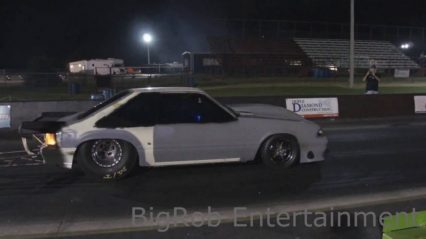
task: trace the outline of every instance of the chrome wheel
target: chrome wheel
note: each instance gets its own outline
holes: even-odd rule
[[[270,142],[267,148],[267,151],[269,155],[270,160],[275,163],[285,164],[294,162],[296,160],[298,152],[297,151],[297,143],[287,138],[277,138]]]
[[[117,140],[106,139],[104,140],[98,140],[93,143],[91,150],[91,158],[95,164],[103,168],[109,168],[113,167],[119,163],[122,159],[123,152],[122,148],[120,144]]]

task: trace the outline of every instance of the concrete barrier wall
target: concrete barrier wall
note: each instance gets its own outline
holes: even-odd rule
[[[277,105],[285,107],[285,102],[286,98],[308,98],[331,97],[337,97],[339,105],[339,118],[365,118],[384,117],[407,116],[415,115],[414,104],[414,95],[410,94],[402,94],[400,95],[353,95],[331,96],[294,96],[284,97],[286,96],[279,97],[275,96],[267,97],[237,97],[221,98],[220,101],[227,104],[250,103],[257,103]]]
[[[337,96],[339,103],[340,118],[358,118],[381,117],[407,116],[414,115],[414,95],[408,94],[403,95],[347,95]],[[99,102],[92,101],[39,101],[35,102],[0,102],[0,105],[11,105],[11,114],[12,128],[16,128],[24,121],[31,120],[37,117],[43,112],[76,112],[85,110],[93,106]],[[227,104],[250,103],[272,104],[285,107],[285,101],[287,97],[283,96],[266,96],[264,97],[236,97],[218,98],[219,101]],[[302,98],[332,97],[336,96],[299,96]],[[299,97],[292,96],[288,98],[299,98]]]
[[[85,110],[91,107],[97,103],[93,101],[38,101],[34,102],[0,102],[0,105],[11,105],[11,128],[17,128],[23,121],[27,121],[32,120],[39,116],[43,112],[76,112]]]

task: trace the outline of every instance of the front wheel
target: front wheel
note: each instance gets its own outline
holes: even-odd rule
[[[97,140],[89,141],[80,146],[78,153],[78,161],[85,173],[90,176],[94,176],[106,180],[118,179],[123,178],[130,174],[134,170],[137,165],[137,155],[132,145],[123,141],[115,139],[99,139]]]
[[[266,166],[275,167],[288,168],[294,165],[299,161],[300,153],[300,149],[299,144],[297,140],[294,136],[286,134],[282,134],[278,135],[275,135],[268,138],[263,144],[260,152],[260,156],[262,161]]]

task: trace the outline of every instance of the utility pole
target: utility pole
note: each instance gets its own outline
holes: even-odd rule
[[[149,66],[150,64],[150,45],[153,39],[152,35],[148,33],[144,33],[142,37],[142,39],[146,45],[147,49],[147,62]]]
[[[350,16],[350,54],[349,58],[350,62],[349,77],[349,87],[352,88],[353,88],[354,84],[354,79],[355,61],[354,57],[355,53],[355,15],[354,17],[355,13],[354,10],[355,0],[350,0]]]
[[[150,47],[148,43],[147,45],[147,62],[149,66],[150,64]]]

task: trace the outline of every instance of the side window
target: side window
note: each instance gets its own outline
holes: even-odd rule
[[[198,94],[185,94],[181,93],[173,94],[167,93],[160,95],[160,106],[158,122],[161,124],[188,123],[211,123],[215,122],[217,123],[231,121],[235,119],[231,115],[209,99],[206,96]]]
[[[160,94],[160,102],[158,122],[161,124],[187,123],[191,123],[195,122],[196,118],[196,112],[194,107],[194,103],[189,94],[176,94],[166,93],[164,94]]]
[[[141,94],[128,101],[128,102],[120,107],[109,115],[99,120],[96,124],[97,127],[106,128],[129,127],[136,127],[151,126],[155,125],[157,117],[158,101],[158,93],[141,93]]]
[[[218,123],[223,122],[227,122],[235,120],[235,119],[230,113],[226,111],[204,95],[198,95],[197,97],[198,105],[201,109],[199,111],[202,117],[202,122],[216,122]]]

